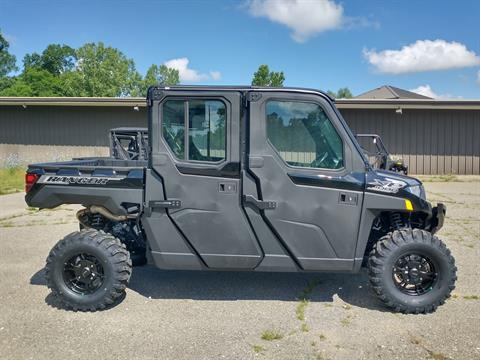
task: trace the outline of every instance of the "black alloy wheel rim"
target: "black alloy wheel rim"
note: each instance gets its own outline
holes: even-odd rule
[[[71,257],[64,263],[63,272],[63,276],[66,286],[71,290],[76,293],[84,295],[92,294],[96,291],[103,285],[105,276],[103,267],[98,258],[90,254],[84,253],[80,253]]]
[[[431,259],[423,255],[417,254],[408,254],[400,257],[394,264],[392,273],[394,284],[402,293],[413,296],[418,296],[429,292],[437,280],[438,274]]]

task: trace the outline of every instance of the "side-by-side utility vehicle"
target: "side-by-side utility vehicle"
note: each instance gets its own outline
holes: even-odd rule
[[[26,203],[32,207],[53,208],[62,204],[80,204],[84,206],[77,214],[81,230],[66,236],[56,244],[47,258],[46,277],[48,286],[66,307],[81,310],[100,310],[117,302],[128,284],[133,264],[150,263],[161,269],[301,272],[358,272],[365,263],[372,289],[385,304],[397,311],[408,313],[432,312],[449,297],[457,277],[453,255],[434,234],[442,227],[446,210],[444,204],[430,205],[420,181],[394,172],[373,169],[365,157],[360,146],[331,99],[321,91],[293,88],[220,87],[151,87],[148,92],[148,143],[145,147],[147,161],[115,158],[92,158],[62,162],[29,165],[26,176]]]
[[[380,136],[376,134],[356,134],[356,138],[363,150],[366,157],[374,169],[379,169],[388,170],[396,172],[400,172],[406,175],[408,174],[408,167],[403,160],[403,159],[396,156],[392,156],[387,150]]]

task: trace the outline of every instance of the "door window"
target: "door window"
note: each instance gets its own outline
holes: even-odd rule
[[[291,101],[269,101],[266,106],[267,134],[269,140],[286,163],[293,166],[330,169],[339,169],[344,166],[343,143],[336,130],[324,111],[318,104],[305,102]]]
[[[224,103],[218,100],[214,100],[194,99],[196,100],[168,100],[163,104],[162,129],[163,136],[168,145],[177,158],[184,160],[208,162],[218,162],[226,159],[226,108]]]
[[[185,108],[184,101],[172,100],[168,100],[163,105],[162,130],[164,138],[171,150],[177,158],[184,158],[185,148]]]
[[[188,102],[189,116],[189,153],[188,159],[192,160],[217,162],[225,159],[225,106],[221,101],[213,100],[194,100]]]

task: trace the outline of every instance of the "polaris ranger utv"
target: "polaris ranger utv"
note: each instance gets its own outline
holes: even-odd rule
[[[109,131],[110,153],[110,157],[126,160],[148,160],[148,128],[140,128],[124,127],[122,128],[114,128]]]
[[[146,260],[160,269],[304,272],[358,272],[366,262],[372,289],[389,308],[406,313],[431,313],[449,297],[456,279],[456,268],[451,253],[435,234],[443,225],[446,208],[441,203],[434,207],[426,200],[424,188],[419,180],[391,172],[375,170],[370,166],[355,138],[331,99],[320,91],[294,88],[218,87],[151,87],[148,91],[148,164],[144,161],[103,158],[30,165],[26,175],[26,202],[30,207],[51,208],[64,204],[81,204],[85,207],[76,214],[82,229],[69,235],[57,243],[47,258],[46,277],[48,286],[67,308],[96,311],[115,303],[125,291],[132,271],[132,256],[138,264]]]
[[[397,157],[393,157],[387,150],[380,136],[376,134],[356,134],[356,138],[363,150],[365,155],[373,168],[378,169],[388,170],[396,172],[400,172],[406,175],[408,174],[408,167],[402,159]]]

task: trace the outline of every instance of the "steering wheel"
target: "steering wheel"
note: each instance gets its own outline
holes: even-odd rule
[[[324,167],[323,161],[324,162],[328,156],[328,152],[324,152],[319,159],[319,157],[312,161],[310,165],[313,167],[319,168]]]

